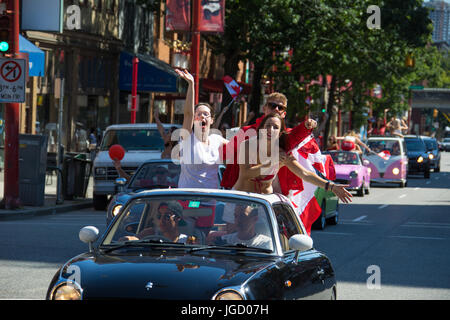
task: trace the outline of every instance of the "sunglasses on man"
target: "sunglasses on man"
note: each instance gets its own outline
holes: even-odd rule
[[[158,221],[159,220],[162,218],[164,218],[165,221],[170,221],[172,217],[175,217],[175,219],[180,219],[180,217],[175,214],[174,214],[171,212],[163,214],[158,214],[157,217]]]
[[[284,112],[286,110],[286,106],[272,102],[269,102],[268,105],[272,110],[278,109],[279,111]]]

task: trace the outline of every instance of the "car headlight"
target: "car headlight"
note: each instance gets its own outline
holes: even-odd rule
[[[51,300],[81,300],[82,294],[81,295],[82,289],[76,283],[72,282],[63,282],[53,289],[51,296]]]
[[[358,177],[358,173],[354,171],[353,170],[350,174],[350,178],[357,178]]]
[[[231,289],[226,289],[216,293],[216,294],[213,298],[213,300],[244,300],[244,298],[237,290]]]
[[[95,168],[95,174],[98,175],[106,175],[106,168],[102,167],[98,167],[100,168]]]
[[[434,158],[434,155],[430,153],[429,156],[428,156],[430,160]]]
[[[422,156],[419,156],[419,158],[417,160],[418,163],[422,163],[423,161],[424,160]]]
[[[394,175],[398,175],[400,172],[399,168],[394,168],[392,171],[392,172]]]
[[[118,204],[114,206],[112,210],[112,215],[115,217],[120,211],[123,206],[122,204]]]

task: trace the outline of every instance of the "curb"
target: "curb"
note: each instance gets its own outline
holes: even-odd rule
[[[59,214],[64,213],[75,210],[88,208],[93,207],[92,199],[87,199],[80,202],[68,204],[56,205],[50,207],[42,208],[35,208],[29,207],[21,209],[15,210],[0,210],[0,220],[21,219],[33,217],[38,216]]]

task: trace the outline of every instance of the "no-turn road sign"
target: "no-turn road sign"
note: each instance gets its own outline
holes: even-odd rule
[[[25,102],[25,94],[26,84],[25,86],[27,68],[26,67],[26,60],[22,59],[0,59],[0,102],[11,102],[20,103]]]

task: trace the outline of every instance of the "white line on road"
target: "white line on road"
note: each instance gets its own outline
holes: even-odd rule
[[[321,234],[336,235],[346,235],[344,236],[350,235],[354,235],[351,233],[342,233],[334,232],[322,231],[319,233],[317,234],[323,235]]]
[[[400,199],[405,197],[408,195],[405,194],[403,194],[399,196]]]
[[[366,218],[368,216],[363,215],[365,216],[361,216],[352,220],[353,222],[357,222],[362,220]]]
[[[389,238],[394,238],[411,239],[428,240],[445,240],[445,238],[426,237],[422,237],[408,236],[389,236]]]
[[[380,207],[377,208],[379,209],[383,209],[389,206],[388,204],[383,204],[385,205],[381,205]]]

